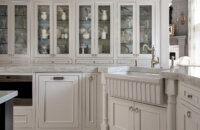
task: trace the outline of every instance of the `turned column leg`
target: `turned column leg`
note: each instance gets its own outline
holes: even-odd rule
[[[102,73],[101,76],[101,86],[103,87],[102,91],[103,89],[102,95],[103,101],[102,99],[103,103],[102,106],[103,114],[101,128],[101,130],[108,130],[108,97],[106,83],[104,75],[104,73]]]
[[[178,85],[177,81],[173,80],[166,80],[165,84],[166,86],[166,93],[168,97],[167,108],[167,130],[176,130],[176,101],[177,93]]]

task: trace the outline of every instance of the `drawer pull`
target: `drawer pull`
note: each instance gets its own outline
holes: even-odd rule
[[[191,95],[186,96],[191,99],[192,99],[193,96]]]
[[[187,111],[187,117],[190,118],[191,116],[191,112],[189,111]]]
[[[64,80],[64,77],[55,77],[52,79],[57,80]]]

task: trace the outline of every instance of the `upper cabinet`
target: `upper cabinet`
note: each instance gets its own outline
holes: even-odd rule
[[[13,61],[15,61],[15,57],[21,57],[26,58],[29,56],[30,52],[30,19],[28,13],[29,15],[29,6],[28,2],[24,1],[14,1],[10,2],[8,1],[6,2],[1,2],[0,5],[0,54],[1,60],[5,60],[5,63],[12,63],[11,59],[13,59]]]
[[[96,2],[78,2],[77,5],[77,15],[76,13],[77,20],[77,24],[76,22],[77,27],[76,36],[77,36],[76,40],[77,44],[77,53],[76,53],[78,57],[112,57],[113,55],[113,8],[112,3],[106,2],[102,3]]]
[[[155,15],[154,2],[150,2],[149,1],[145,2],[127,3],[123,2],[124,3],[118,3],[118,56],[121,57],[142,57],[151,56],[148,54],[151,54],[152,47],[156,45],[155,40],[155,28],[154,23],[155,25],[155,19],[154,21]]]
[[[71,11],[72,5],[71,7],[69,3],[62,1],[64,2],[57,2],[55,3],[51,1],[42,1],[38,2],[35,2],[35,11],[34,9],[35,17],[35,34],[34,32],[35,40],[35,56],[38,57],[70,57],[72,52],[70,43],[71,43],[72,38],[73,34],[71,31],[72,29],[71,20],[73,20],[73,17],[71,17]]]

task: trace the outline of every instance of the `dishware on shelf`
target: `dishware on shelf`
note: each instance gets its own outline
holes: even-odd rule
[[[65,40],[66,39],[68,39],[68,34],[66,32],[64,35]]]
[[[47,31],[48,30],[44,28],[42,29],[41,30],[41,38],[43,39],[47,39],[49,35]]]
[[[47,18],[47,12],[41,12],[41,18],[42,20],[46,20]]]
[[[89,39],[90,37],[90,33],[87,31],[85,31],[82,36],[83,36],[83,39]]]
[[[81,45],[82,54],[86,53],[84,52],[86,51],[84,51],[87,46],[84,44]]]
[[[62,12],[61,18],[64,22],[66,19],[66,13],[64,12]]]
[[[105,21],[108,20],[107,10],[100,10],[102,11],[101,20]]]
[[[106,36],[107,32],[103,29],[101,37],[101,39],[105,40],[106,38]]]

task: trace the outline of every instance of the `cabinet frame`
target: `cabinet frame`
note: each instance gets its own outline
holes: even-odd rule
[[[122,57],[120,58],[125,57],[123,58],[127,57],[125,58],[129,57],[128,58],[134,57],[134,56],[136,53],[136,32],[137,34],[136,27],[136,18],[137,20],[136,13],[136,3],[132,2],[125,3],[121,2],[118,3],[118,9],[117,7],[118,13],[118,20],[117,18],[118,24],[118,44],[117,46],[118,50],[117,48],[118,52],[117,50],[118,57]],[[132,46],[133,48],[132,47],[133,51],[132,49],[133,53],[131,54],[121,54],[121,6],[132,6],[133,8],[133,13],[132,15],[133,19],[132,23],[133,27],[131,28],[133,28],[133,32],[132,36],[133,40]]]
[[[46,1],[42,0],[44,1],[38,1],[34,3],[34,19],[35,17],[34,22],[34,43],[32,44],[36,44],[34,46],[34,53],[35,57],[51,57],[51,54],[53,54],[53,9],[52,2],[50,1]],[[38,16],[39,18],[38,13],[38,7],[42,5],[47,6],[49,6],[49,20],[50,24],[49,27],[50,29],[49,34],[50,38],[49,41],[50,39],[49,48],[49,54],[39,54],[38,51],[38,45],[39,47],[38,42]]]
[[[26,1],[14,1],[12,2],[12,6],[11,10],[12,9],[11,11],[13,12],[11,16],[12,20],[12,29],[11,33],[12,32],[11,36],[12,38],[11,37],[12,43],[12,55],[15,57],[23,58],[27,58],[30,57],[30,48],[31,48],[30,46],[31,42],[30,37],[31,33],[30,24],[31,26],[30,20],[31,22],[30,17],[30,4]],[[27,17],[26,15],[27,19],[27,54],[15,54],[15,6],[19,6],[17,5],[27,6]]]
[[[95,2],[95,21],[94,19],[95,23],[95,46],[94,44],[95,48],[95,54],[97,54],[97,57],[113,57],[113,46],[114,36],[113,32],[114,22],[113,23],[114,19],[113,4],[112,2]],[[99,14],[98,16],[99,11],[98,13],[99,6],[109,6],[110,8],[110,54],[99,54],[98,51],[99,47],[98,49],[98,29],[99,25],[98,20],[99,22],[98,18]]]
[[[92,57],[92,54],[95,54],[95,50],[94,39],[95,41],[94,36],[94,19],[95,21],[94,16],[94,3],[90,1],[85,2],[87,1],[79,2],[81,1],[77,2],[76,7],[76,56],[79,57]],[[91,37],[90,35],[91,39],[91,54],[79,54],[80,42],[79,38],[80,39],[79,31],[80,32],[80,7],[82,6],[91,6]]]

